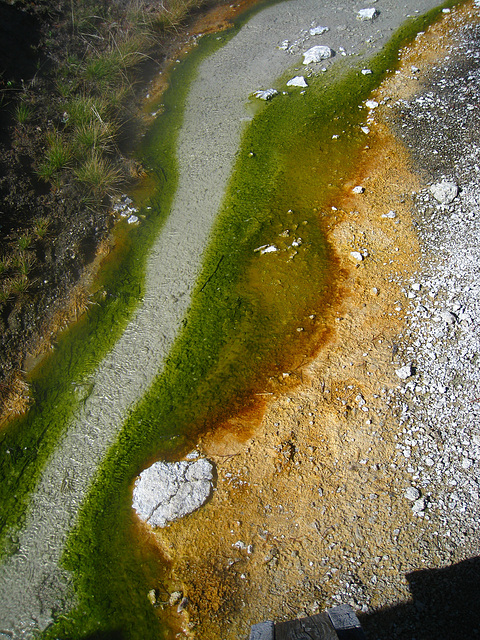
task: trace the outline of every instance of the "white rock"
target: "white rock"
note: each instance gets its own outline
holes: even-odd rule
[[[358,404],[359,407],[363,407],[366,403],[366,402],[362,395],[360,394],[358,394],[355,399]]]
[[[374,109],[378,107],[378,102],[374,100],[368,100],[365,102],[365,106],[370,109]]]
[[[351,259],[356,262],[360,262],[363,261],[363,256],[360,252],[356,251],[351,251],[350,254]]]
[[[305,76],[296,76],[287,82],[287,86],[302,87],[304,88],[309,86],[308,85],[304,77]]]
[[[406,499],[411,501],[413,502],[420,498],[420,491],[416,488],[412,486],[409,486],[405,491],[404,495]]]
[[[255,92],[254,91],[254,96],[259,99],[264,100],[266,101],[271,99],[278,94],[278,91],[272,88],[271,89],[263,90],[259,90]]]
[[[309,32],[311,36],[321,35],[329,31],[329,28],[325,26],[318,26],[310,29]]]
[[[286,50],[289,48],[290,44],[288,40],[284,40],[281,44],[282,45],[279,45],[278,49],[282,50]]]
[[[134,224],[138,222],[139,220],[139,218],[135,215],[130,215],[130,216],[127,221],[129,225],[130,224]]]
[[[362,126],[361,129],[364,134],[369,134],[370,132],[370,128],[366,126]]]
[[[176,520],[194,511],[204,504],[212,492],[213,465],[209,460],[203,458],[194,462],[185,461],[172,463],[157,462],[144,470],[136,480],[133,492],[133,507],[141,519],[154,527],[165,527],[168,523]]]
[[[362,69],[361,72],[364,75],[369,75],[373,73],[371,69]]]
[[[306,51],[303,55],[304,59],[303,64],[306,65],[312,63],[316,63],[328,58],[332,57],[333,53],[331,49],[326,46],[318,45],[313,47]]]
[[[425,508],[425,499],[422,497],[417,500],[413,503],[412,510],[414,514],[419,514],[424,512]]]
[[[240,540],[235,543],[232,544],[232,547],[236,548],[240,550],[245,550],[247,549],[247,545],[242,541]]]
[[[400,379],[405,380],[413,375],[413,369],[411,364],[407,364],[400,368],[395,371],[396,374]]]
[[[441,181],[443,182],[435,184],[430,187],[430,191],[434,198],[441,204],[449,204],[455,199],[458,194],[458,189],[457,185],[451,182],[445,181]]]
[[[362,20],[372,20],[378,16],[379,12],[374,8],[366,8],[358,11],[357,15],[357,19]]]
[[[454,314],[448,311],[444,310],[444,311],[439,312],[438,316],[436,319],[439,321],[443,321],[447,324],[453,324],[456,322],[457,318]]]
[[[352,190],[353,193],[357,194],[361,194],[365,192],[365,188],[362,186],[355,186]]]
[[[396,212],[392,210],[387,213],[383,214],[382,213],[382,218],[390,219],[394,219],[396,216]]]
[[[256,252],[260,252],[261,256],[268,253],[272,253],[278,251],[278,248],[274,245],[264,245],[254,250]]]

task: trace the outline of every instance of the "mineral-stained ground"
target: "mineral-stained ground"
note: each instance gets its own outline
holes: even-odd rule
[[[172,559],[171,591],[180,591],[190,603],[182,614],[185,631],[199,638],[247,638],[250,624],[268,619],[281,620],[309,614],[346,601],[359,611],[368,638],[452,638],[477,632],[480,622],[475,601],[479,593],[478,498],[478,459],[480,455],[478,349],[478,151],[478,31],[476,10],[469,6],[451,13],[402,52],[400,71],[388,78],[374,94],[362,167],[332,212],[329,238],[344,274],[339,303],[332,304],[325,322],[334,329],[310,365],[283,374],[284,392],[266,399],[268,407],[257,421],[233,420],[203,438],[198,449],[217,464],[218,480],[213,500],[193,515],[155,533],[159,546]],[[444,181],[458,187],[458,194],[451,203],[437,201],[429,187]],[[166,605],[165,616],[176,616],[176,606]],[[364,186],[364,193],[352,194],[354,186]],[[364,256],[360,263],[350,253],[356,251]]]

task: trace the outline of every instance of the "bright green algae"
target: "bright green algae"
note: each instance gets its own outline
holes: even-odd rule
[[[451,1],[398,29],[383,51],[367,62],[374,74],[363,76],[358,70],[337,69],[334,83],[321,76],[302,97],[297,90],[274,99],[254,120],[242,140],[241,150],[221,213],[218,218],[183,329],[166,362],[164,370],[128,418],[116,445],[109,452],[81,514],[80,523],[69,543],[66,566],[75,572],[79,606],[55,627],[49,637],[106,637],[139,638],[170,637],[168,629],[161,629],[146,595],[151,588],[159,588],[165,565],[152,548],[139,548],[131,506],[132,479],[153,459],[174,457],[184,453],[201,430],[242,408],[256,389],[268,387],[270,377],[296,363],[295,351],[306,354],[311,321],[329,281],[335,278],[335,268],[318,222],[340,185],[355,168],[355,160],[365,140],[358,128],[366,113],[357,107],[396,65],[399,49],[435,19],[442,8],[456,4]],[[298,237],[303,240],[292,260],[292,249],[261,256],[255,249],[272,243],[282,250]],[[288,238],[278,236],[286,229],[291,230]],[[154,132],[151,140],[155,145],[159,135]]]

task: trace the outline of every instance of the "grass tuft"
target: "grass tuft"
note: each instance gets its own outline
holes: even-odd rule
[[[26,275],[17,275],[10,279],[8,282],[11,293],[15,295],[20,295],[28,290],[32,283],[28,279]]]
[[[107,101],[103,98],[89,96],[85,94],[81,94],[76,96],[65,105],[64,110],[66,114],[66,127],[80,127],[88,124],[94,120],[104,122],[109,119],[109,106]]]
[[[12,291],[10,283],[10,279],[6,279],[0,283],[0,304],[3,304],[9,300],[12,296]]]
[[[83,75],[85,82],[89,84],[94,83],[97,85],[97,89],[104,91],[109,88],[123,81],[125,77],[124,72],[124,68],[121,54],[117,51],[108,51],[90,59],[86,64],[84,70]]]
[[[102,157],[98,153],[94,151],[89,158],[76,168],[74,172],[77,179],[87,192],[88,194],[101,199],[107,195],[113,195],[118,191],[121,175],[119,170],[113,166],[111,162]]]
[[[47,136],[47,141],[48,147],[46,152],[44,161],[40,165],[37,171],[38,176],[46,181],[48,181],[57,173],[61,170],[69,166],[72,158],[72,153],[70,145],[64,139],[59,132],[55,131]]]
[[[0,275],[3,274],[8,271],[12,263],[12,257],[9,255],[5,255],[0,257]]]
[[[20,251],[24,251],[29,248],[32,242],[31,234],[27,231],[18,238],[18,246],[20,250]]]
[[[83,158],[95,151],[103,152],[112,150],[115,143],[115,136],[117,132],[117,126],[111,121],[104,122],[98,119],[94,119],[87,123],[84,123],[76,127],[73,136],[74,147],[77,157]]]
[[[35,219],[33,225],[33,231],[37,238],[41,239],[45,237],[47,233],[48,229],[50,225],[50,220],[47,216],[42,216]]]
[[[33,108],[28,104],[21,102],[16,106],[14,115],[16,120],[18,124],[23,125],[27,124],[32,118],[33,114]]]
[[[14,266],[19,272],[21,276],[28,276],[37,261],[35,256],[32,252],[20,251],[18,255],[14,259]]]

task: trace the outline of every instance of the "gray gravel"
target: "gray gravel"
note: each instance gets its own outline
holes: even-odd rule
[[[395,396],[394,401],[401,412],[402,433],[397,446],[399,459],[406,465],[413,484],[419,488],[425,497],[426,509],[420,514],[425,518],[434,517],[444,527],[443,534],[448,537],[454,533],[469,532],[479,519],[478,484],[480,480],[480,371],[478,364],[480,345],[480,248],[478,233],[480,210],[480,146],[478,105],[480,82],[478,28],[472,26],[463,32],[445,60],[436,67],[425,90],[399,107],[403,127],[402,132],[429,184],[434,186],[446,181],[457,186],[460,193],[448,204],[440,204],[429,187],[414,195],[415,215],[423,252],[422,270],[404,288],[408,309],[408,327],[404,335],[406,345],[400,357],[413,364],[414,373]],[[478,540],[472,539],[473,549],[478,550]]]
[[[395,438],[397,454],[392,463],[402,492],[418,522],[418,566],[437,567],[411,573],[407,576],[412,602],[398,603],[383,611],[370,611],[365,596],[362,605],[367,615],[362,620],[370,638],[420,639],[478,637],[480,633],[478,602],[480,591],[480,542],[478,531],[480,516],[480,252],[479,231],[480,209],[480,120],[478,108],[480,93],[480,27],[470,24],[455,35],[455,43],[432,71],[425,86],[413,97],[393,104],[391,121],[408,147],[425,186],[421,191],[412,194],[413,214],[422,252],[419,272],[407,281],[395,279],[403,288],[407,323],[392,367],[411,370],[396,390],[385,391],[385,398],[399,421],[400,430]],[[379,572],[378,579],[389,580]]]

